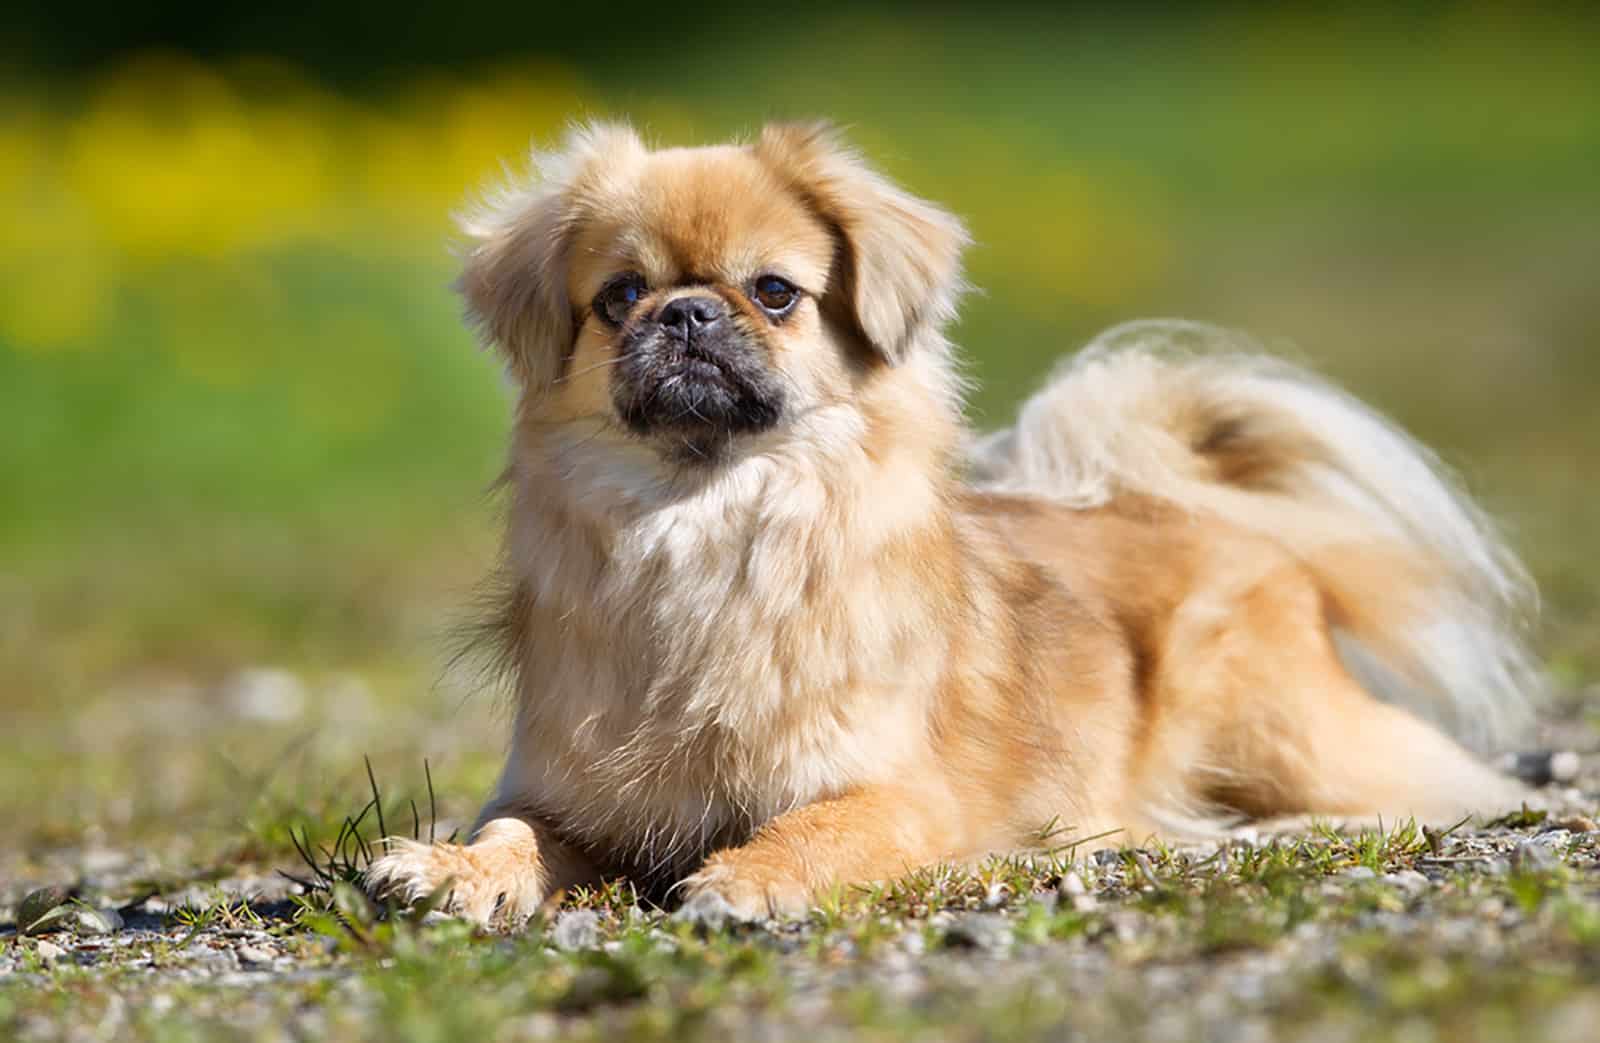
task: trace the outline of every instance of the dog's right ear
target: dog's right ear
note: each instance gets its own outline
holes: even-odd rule
[[[840,237],[844,259],[830,295],[842,300],[873,350],[890,363],[902,362],[922,331],[943,326],[954,317],[957,298],[964,287],[960,256],[970,240],[959,219],[933,204],[911,195],[868,166],[826,122],[767,125],[754,147],[756,156],[781,175]]]
[[[551,386],[573,346],[574,309],[566,294],[569,254],[574,232],[584,213],[583,199],[593,191],[590,183],[600,171],[615,170],[646,150],[638,135],[625,124],[596,123],[571,129],[561,150],[534,154],[530,173],[491,193],[480,207],[460,217],[459,225],[467,240],[457,287],[465,299],[468,316],[486,340],[499,348],[524,389],[537,392]]]

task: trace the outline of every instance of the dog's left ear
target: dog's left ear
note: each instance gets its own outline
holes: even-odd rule
[[[839,267],[830,278],[829,296],[838,293],[867,341],[890,363],[902,361],[925,329],[936,329],[953,318],[962,287],[961,254],[970,239],[958,218],[898,188],[866,164],[827,123],[768,125],[754,147],[755,155],[799,193],[813,210],[836,230],[843,246]]]
[[[603,191],[606,171],[624,171],[644,157],[645,147],[635,132],[625,124],[596,123],[572,128],[560,150],[535,154],[531,174],[517,179],[459,220],[466,239],[459,285],[469,316],[485,338],[502,351],[513,373],[528,391],[536,393],[551,387],[571,349],[575,333],[573,307],[566,294],[568,254],[573,233],[586,212],[583,199]]]

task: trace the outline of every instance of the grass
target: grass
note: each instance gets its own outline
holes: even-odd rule
[[[42,1026],[102,1025],[120,1008],[127,1033],[142,1039],[271,1038],[271,1029],[376,1039],[439,1040],[487,1036],[658,1040],[738,1037],[764,1024],[770,1038],[1048,1038],[1067,1032],[1183,1032],[1268,1018],[1282,1038],[1402,1039],[1424,1025],[1444,1039],[1503,1039],[1575,1023],[1600,1000],[1600,897],[1580,865],[1597,854],[1593,835],[1573,834],[1569,860],[1551,868],[1494,873],[1458,856],[1462,841],[1443,836],[1438,856],[1420,830],[1407,825],[1348,837],[1329,831],[1259,845],[1131,851],[1086,861],[999,859],[969,870],[940,866],[886,888],[852,889],[799,924],[708,933],[638,906],[627,887],[575,893],[567,908],[594,913],[595,943],[573,952],[553,945],[543,920],[517,936],[482,935],[464,924],[388,915],[339,883],[321,908],[306,903],[272,921],[227,896],[169,914],[189,935],[144,946],[142,968],[127,954],[86,966],[24,962],[17,985],[0,984],[0,1027],[28,1038]],[[196,930],[210,926],[254,927],[278,938],[299,972],[266,991],[235,983],[185,986],[177,975],[154,987],[172,1003],[150,1004],[153,967],[180,967]],[[1060,886],[1068,872],[1086,883],[1076,895]],[[1000,925],[989,933],[972,931],[973,917]],[[1421,886],[1401,873],[1429,872]]]

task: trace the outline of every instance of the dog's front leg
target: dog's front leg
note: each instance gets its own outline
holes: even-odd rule
[[[415,904],[448,884],[450,891],[442,909],[484,925],[494,922],[514,927],[530,917],[555,890],[593,881],[597,874],[588,860],[537,820],[522,815],[504,814],[492,807],[486,809],[468,845],[441,842],[429,844],[402,838],[387,839],[384,854],[373,861],[366,874],[367,889],[378,896]]]
[[[923,865],[954,855],[959,848],[959,813],[949,800],[900,786],[869,786],[783,814],[765,825],[747,844],[713,853],[701,869],[682,883],[685,899],[682,913],[690,918],[715,919],[723,917],[746,920],[805,915],[815,897],[838,886],[892,879]]]

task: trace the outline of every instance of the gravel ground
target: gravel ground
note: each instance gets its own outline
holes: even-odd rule
[[[515,936],[485,935],[433,913],[418,921],[373,910],[351,891],[314,895],[274,870],[305,871],[299,864],[194,865],[104,845],[0,858],[0,1038],[24,1040],[140,1038],[381,1039],[693,1038],[826,1039],[834,1038],[1471,1039],[1585,1039],[1600,1022],[1600,761],[1593,732],[1575,717],[1550,723],[1544,738],[1573,751],[1577,776],[1540,789],[1541,809],[1440,834],[1399,825],[1385,834],[1264,835],[1247,829],[1221,843],[934,871],[897,887],[847,897],[804,922],[709,931],[635,904],[625,889],[574,896]],[[59,919],[26,937],[17,927],[39,914],[24,898],[41,887],[58,887]]]

